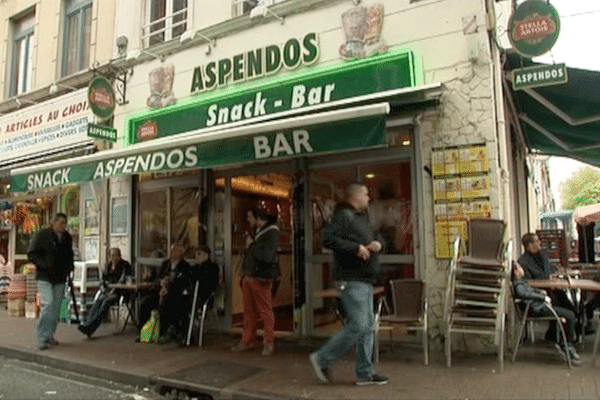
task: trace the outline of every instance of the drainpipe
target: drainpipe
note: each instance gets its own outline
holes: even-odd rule
[[[488,44],[491,58],[490,71],[492,79],[493,88],[492,92],[493,110],[493,120],[497,135],[498,168],[499,180],[499,201],[503,203],[499,211],[499,218],[507,220],[506,238],[511,239],[518,230],[514,229],[516,224],[511,203],[510,173],[511,169],[508,151],[509,151],[507,135],[507,129],[503,96],[503,76],[499,49],[494,38],[496,26],[494,4],[494,0],[484,0],[484,6],[486,11],[488,28]],[[514,332],[515,324],[515,318],[514,313],[510,311],[509,295],[505,298],[505,310],[508,310],[507,315],[510,332]],[[513,244],[513,248],[518,245],[518,241]]]
[[[495,33],[495,29],[494,4],[493,0],[484,0],[484,5],[486,12],[488,23],[493,22],[494,26],[488,26],[488,33],[490,36],[488,42],[488,49],[490,53],[491,60],[490,67],[490,74],[493,86],[492,94],[493,110],[492,116],[497,135],[498,168],[499,180],[499,195],[503,206],[499,209],[499,218],[507,220],[512,216],[510,182],[510,163],[508,155],[508,148],[507,129],[505,117],[503,98],[502,72],[500,56],[500,52],[492,37]],[[513,228],[514,220],[511,224],[507,224],[507,237],[510,238],[514,230]]]

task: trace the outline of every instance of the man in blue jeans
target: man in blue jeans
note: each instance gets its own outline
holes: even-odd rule
[[[36,328],[39,349],[44,350],[59,344],[54,337],[58,321],[61,302],[63,297],[67,276],[74,268],[72,244],[72,238],[66,230],[67,216],[62,213],[57,213],[54,218],[50,228],[43,229],[34,236],[28,247],[28,259],[36,265],[36,276],[41,297],[41,305],[39,318]]]
[[[337,205],[331,222],[325,226],[323,233],[323,245],[334,252],[334,276],[341,291],[341,300],[346,319],[341,331],[327,341],[325,345],[309,356],[310,362],[317,377],[323,382],[331,382],[329,366],[340,358],[356,343],[356,385],[383,385],[388,383],[388,378],[373,371],[374,312],[373,297],[373,285],[376,281],[379,265],[377,253],[381,251],[382,246],[380,242],[374,239],[374,234],[369,222],[367,214],[369,199],[367,187],[361,184],[351,184],[345,190],[345,201]]]

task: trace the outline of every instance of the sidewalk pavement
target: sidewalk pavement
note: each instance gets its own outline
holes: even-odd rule
[[[542,342],[525,345],[514,364],[507,360],[503,374],[499,372],[499,363],[494,355],[461,354],[453,351],[453,367],[446,368],[443,353],[431,351],[429,367],[422,364],[422,352],[416,341],[406,344],[397,342],[392,352],[388,344],[382,344],[381,362],[375,366],[377,371],[390,377],[389,385],[355,387],[354,359],[350,354],[333,366],[334,384],[322,384],[313,375],[307,356],[323,342],[316,339],[277,339],[277,353],[271,357],[260,357],[261,347],[250,352],[232,353],[229,348],[240,339],[226,334],[209,333],[204,348],[134,343],[134,327],[128,327],[124,334],[114,334],[115,324],[104,323],[90,340],[80,333],[75,325],[60,323],[56,335],[59,345],[44,351],[38,350],[34,332],[36,320],[19,317],[9,317],[5,310],[0,310],[0,355],[38,363],[141,387],[149,386],[158,382],[170,382],[180,387],[209,394],[216,399],[402,399],[600,399],[600,367],[592,366],[590,361],[594,336],[588,336],[581,351],[582,365],[569,369],[559,358],[554,348]]]

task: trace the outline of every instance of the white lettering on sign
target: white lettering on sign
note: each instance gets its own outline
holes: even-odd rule
[[[42,188],[46,188],[70,183],[69,175],[71,168],[69,167],[50,172],[44,172],[36,174],[29,175],[27,178],[27,190],[33,190]]]
[[[284,133],[278,133],[276,134],[272,143],[269,142],[269,138],[266,136],[257,136],[253,138],[255,159],[262,159],[271,157],[286,156],[292,156],[297,154],[312,153],[314,150],[309,142],[310,138],[308,131],[304,130],[294,130],[292,133],[291,138],[287,138]]]
[[[323,86],[319,86],[308,89],[308,94],[306,93],[307,89],[305,85],[295,85],[292,89],[291,109],[302,107],[306,103],[309,105],[314,105],[331,101],[333,91],[335,90],[335,83],[334,83]]]
[[[515,83],[518,84],[548,80],[552,79],[563,78],[564,74],[561,68],[546,70],[542,71],[538,71],[522,73],[515,74]]]
[[[191,168],[197,165],[198,161],[196,146],[190,146],[184,150],[177,148],[167,151],[159,151],[149,154],[125,157],[99,162],[96,168],[92,179],[95,180],[121,174],[127,174],[160,170],[166,167],[169,169],[174,169]]]
[[[266,107],[267,99],[262,98],[262,92],[257,92],[254,100],[246,103],[245,104],[241,103],[234,105],[231,110],[227,107],[218,108],[220,107],[216,104],[212,104],[208,109],[208,118],[205,126],[213,126],[219,124],[224,124],[229,122],[233,122],[254,117],[262,116],[267,114]]]

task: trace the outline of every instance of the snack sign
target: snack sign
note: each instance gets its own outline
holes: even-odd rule
[[[529,58],[542,55],[550,50],[556,42],[560,29],[560,21],[558,13],[550,3],[545,0],[527,0],[518,6],[509,21],[509,39],[514,49],[523,56]]]

